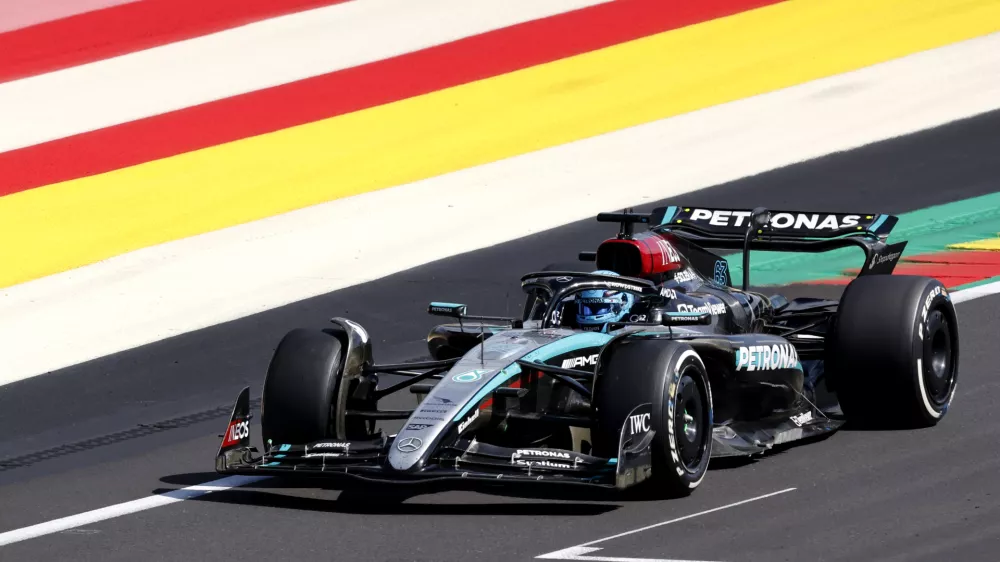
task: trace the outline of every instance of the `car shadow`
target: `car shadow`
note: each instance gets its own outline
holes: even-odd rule
[[[905,420],[897,421],[890,421],[878,423],[874,423],[870,422],[866,423],[852,422],[849,419],[839,431],[852,432],[887,432],[918,431],[922,429],[930,429],[928,428],[915,428],[906,424]]]
[[[535,501],[495,502],[428,503],[408,500],[445,491],[468,491],[469,489],[451,486],[407,485],[359,485],[351,481],[339,482],[334,480],[271,478],[246,487],[234,488],[193,497],[188,500],[293,510],[334,513],[420,515],[525,515],[588,516],[599,515],[618,509],[622,506],[611,502],[597,503],[602,499],[611,499],[611,494],[588,494],[586,489],[566,490],[547,490],[534,486],[534,493],[513,493],[509,490],[487,488],[474,490],[485,495],[533,500]],[[182,487],[202,484],[220,477],[217,473],[190,473],[166,476],[160,479],[164,483]],[[288,492],[298,489],[311,489],[339,492],[335,497],[325,498],[296,496]],[[158,495],[175,491],[179,488],[157,488],[151,492]]]

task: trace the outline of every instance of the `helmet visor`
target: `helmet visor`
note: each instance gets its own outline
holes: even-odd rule
[[[578,303],[579,315],[589,317],[597,317],[605,315],[613,311],[614,304],[605,302],[595,302],[591,303]]]

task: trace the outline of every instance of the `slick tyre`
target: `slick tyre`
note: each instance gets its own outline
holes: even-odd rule
[[[841,300],[828,342],[827,371],[848,421],[856,426],[912,428],[932,426],[939,422],[947,412],[955,393],[959,362],[959,335],[955,308],[946,289],[939,281],[927,277],[875,275],[856,279],[848,285]]]
[[[651,425],[655,431],[652,452],[652,485],[659,493],[668,497],[687,496],[700,484],[705,476],[711,455],[713,414],[711,390],[706,370],[701,358],[689,345],[675,341],[626,339],[612,344],[605,352],[595,383],[593,403],[597,420],[593,438],[595,454],[608,457],[618,457],[619,438],[629,415],[636,407],[646,403],[652,403]]]
[[[331,403],[343,368],[343,355],[344,343],[334,330],[321,330],[295,329],[288,333],[280,342],[269,365],[264,385],[262,401],[262,432],[265,446],[283,444],[301,444],[314,442],[333,436]]]

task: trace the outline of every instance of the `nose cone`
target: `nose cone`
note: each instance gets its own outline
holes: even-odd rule
[[[403,432],[397,435],[389,450],[388,457],[389,466],[393,469],[399,471],[411,471],[418,470],[423,467],[425,453],[430,444],[428,437],[421,437],[411,434],[411,432]]]

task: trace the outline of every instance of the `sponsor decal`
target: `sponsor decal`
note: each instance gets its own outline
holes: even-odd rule
[[[459,433],[463,432],[471,423],[479,417],[480,410],[477,407],[473,412],[467,419],[463,421],[459,424],[458,429]]]
[[[406,453],[413,452],[421,448],[422,444],[421,439],[414,437],[407,437],[397,441],[396,448],[402,452]]]
[[[695,221],[704,220],[708,220],[710,225],[717,226],[743,226],[745,221],[753,214],[749,211],[732,211],[718,210],[714,211],[705,209],[694,209],[691,213],[690,220]]]
[[[628,291],[637,292],[641,293],[643,288],[639,286],[636,286],[624,283],[616,282],[610,282],[605,282],[608,287],[620,289]]]
[[[790,344],[776,344],[772,345],[740,346],[736,354],[736,370],[755,371],[783,369],[796,367],[799,363],[796,349]]]
[[[687,315],[671,312],[667,312],[666,315],[668,321],[672,322],[685,324],[690,323],[693,317]]]
[[[650,413],[643,413],[645,414],[631,415],[629,417],[630,431],[630,435],[635,435],[639,433],[644,433],[650,431]]]
[[[554,310],[551,316],[551,321],[553,325],[561,325],[562,313],[562,309],[561,308]]]
[[[634,314],[629,316],[629,322],[647,322],[647,315],[643,314]]]
[[[714,273],[714,280],[717,284],[722,285],[726,285],[728,269],[728,263],[724,260],[718,260],[715,262]]]
[[[541,449],[519,449],[515,452],[517,456],[525,455],[530,456],[568,459],[570,458],[570,454],[566,452],[560,451]]]
[[[674,289],[660,288],[660,296],[669,299],[674,299],[678,296]]]
[[[482,379],[483,375],[489,372],[489,370],[481,369],[475,369],[477,370],[468,371],[451,376],[453,381],[461,383],[469,383],[478,381]]]
[[[562,368],[570,369],[581,366],[596,365],[599,355],[600,354],[595,354],[588,356],[584,356],[564,359],[561,365]]]
[[[427,398],[427,400],[434,400],[439,401],[444,404],[454,404],[454,401],[450,399],[438,396],[432,396]]]
[[[428,408],[426,409],[421,409],[418,413],[424,414],[429,413],[446,413],[450,410],[444,409],[432,409]]]
[[[813,420],[813,415],[811,411],[804,413],[790,418],[793,423],[800,427],[805,424]]]
[[[565,276],[555,277],[555,281],[562,283],[566,283],[572,281],[572,277]]]
[[[875,266],[879,265],[896,260],[900,256],[901,252],[892,252],[894,253],[887,254],[883,256],[878,254],[873,255],[871,262],[868,269],[874,269]]]
[[[418,423],[416,424],[407,424],[405,428],[407,430],[413,431],[417,431],[432,427],[433,424],[426,424]]]
[[[544,460],[537,461],[533,460],[527,460],[517,459],[514,464],[519,466],[536,467],[557,468],[562,469],[574,469],[573,465],[566,463],[561,463]]]
[[[661,238],[657,238],[655,242],[661,251],[662,261],[661,265],[665,266],[671,263],[677,263],[681,261],[679,253],[676,250],[669,242]]]
[[[227,429],[222,446],[226,447],[238,444],[243,439],[249,437],[249,421],[245,419],[237,419],[232,421]]]
[[[338,448],[346,450],[350,448],[350,442],[323,442],[312,445],[308,448],[312,449],[333,448]]]
[[[835,230],[858,226],[861,215],[843,215],[815,213],[785,213],[773,213],[769,224],[770,228],[775,229]],[[748,226],[751,211],[738,211],[695,209],[691,213],[689,221],[707,221],[711,226],[728,227],[739,227]]]
[[[431,416],[414,416],[409,419],[420,420],[426,420],[439,421],[444,419],[443,417]]]
[[[699,306],[684,304],[677,304],[677,312],[700,313],[709,313],[714,316],[722,315],[726,313],[726,306],[723,304],[715,304],[709,303]]]
[[[684,269],[674,274],[674,280],[679,283],[682,283],[696,280],[698,277],[696,273],[690,269]]]
[[[929,310],[932,302],[935,297],[941,294],[945,294],[947,296],[946,292],[944,292],[942,286],[937,286],[928,294],[925,300],[922,311],[921,317],[922,321],[926,321]]]

